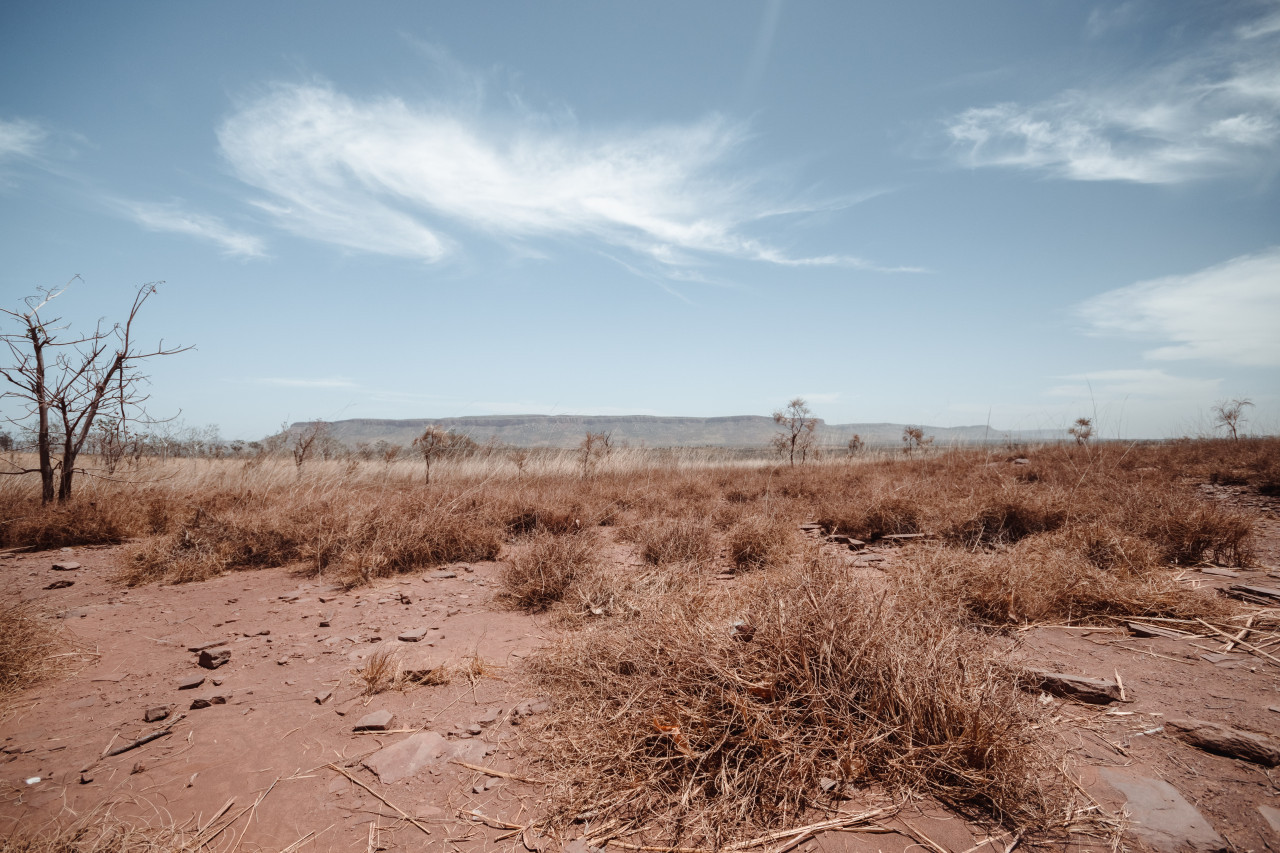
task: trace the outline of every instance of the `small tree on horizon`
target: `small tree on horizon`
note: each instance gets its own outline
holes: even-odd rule
[[[1244,409],[1255,404],[1248,398],[1239,398],[1220,402],[1213,406],[1211,411],[1214,415],[1215,427],[1226,428],[1232,440],[1239,440],[1238,429],[1245,420]]]
[[[433,461],[443,454],[449,443],[449,432],[435,425],[428,425],[421,436],[413,439],[413,445],[422,455],[426,468],[425,479],[426,484],[430,485],[431,466]]]
[[[1093,422],[1091,418],[1081,417],[1075,421],[1073,426],[1068,429],[1068,433],[1073,436],[1078,446],[1082,446],[1093,436],[1094,432]]]
[[[865,447],[865,443],[859,434],[855,433],[848,441],[847,446],[848,454],[851,456],[857,455],[863,451]]]
[[[771,416],[781,430],[771,441],[771,445],[780,455],[787,456],[791,466],[795,466],[797,455],[804,462],[814,445],[818,419],[813,417],[811,411],[803,398],[798,397],[791,400],[784,409],[777,410]]]
[[[934,440],[933,436],[926,437],[922,427],[916,426],[905,426],[903,430],[902,439],[904,446],[903,453],[910,453],[932,444]]]

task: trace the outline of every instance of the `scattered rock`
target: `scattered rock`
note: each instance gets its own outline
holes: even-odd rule
[[[1280,834],[1280,809],[1264,805],[1258,805],[1257,808],[1271,830],[1275,833]]]
[[[394,715],[388,710],[379,710],[366,715],[355,724],[353,731],[385,731],[392,727],[395,720]]]
[[[79,779],[79,784],[88,784],[93,781],[93,777],[85,773],[81,773]]]
[[[1228,849],[1227,844],[1206,819],[1169,782],[1137,776],[1122,768],[1100,768],[1099,773],[1103,781],[1124,796],[1130,816],[1129,832],[1138,839],[1160,853],[1214,853]]]
[[[177,685],[179,690],[193,689],[203,684],[205,680],[205,676],[201,675],[191,675],[179,679]]]
[[[226,705],[228,696],[219,694],[205,697],[199,697],[193,700],[190,706],[191,711],[210,707],[213,705]]]
[[[1165,729],[1186,743],[1206,751],[1271,767],[1280,764],[1280,745],[1267,736],[1234,728],[1217,723],[1192,719],[1166,720]]]
[[[142,762],[138,762],[133,765],[129,775],[135,775],[140,773],[145,772],[146,768]]]
[[[530,716],[545,712],[551,709],[551,704],[549,700],[545,698],[538,698],[534,699],[527,699],[517,704],[513,709],[512,713],[514,717]]]
[[[333,619],[333,614],[328,614],[323,616],[322,616],[318,624],[319,627],[330,627]]]
[[[149,723],[161,721],[167,718],[170,712],[168,706],[161,706],[148,709],[144,712],[144,721]]]
[[[199,666],[206,669],[215,669],[229,662],[231,657],[231,653],[230,649],[220,648],[213,650],[206,649],[200,652],[198,662]]]
[[[282,666],[286,665],[290,662],[288,657],[283,657],[276,661],[277,665]]]
[[[1273,601],[1280,600],[1280,589],[1262,586],[1239,584],[1235,584],[1227,588],[1228,594],[1232,594],[1236,597],[1242,597],[1246,598],[1250,597]]]
[[[248,638],[258,636],[269,636],[271,632],[269,629],[261,629],[259,630],[251,630],[242,632],[242,636]]]
[[[77,562],[67,561],[52,563],[52,570],[57,571],[71,571],[81,569],[81,564]]]
[[[402,591],[399,595],[399,600],[401,604],[407,605],[412,604],[412,598],[407,594]]]
[[[1054,695],[1091,704],[1105,704],[1119,700],[1121,695],[1119,685],[1116,681],[1059,673],[1036,669],[1028,669],[1023,671],[1023,679],[1028,685]]]
[[[472,763],[483,759],[485,752],[484,744],[476,742],[452,743],[439,733],[432,731],[416,732],[399,742],[376,752],[364,760],[363,765],[376,774],[382,783],[391,783],[414,776],[426,769],[440,768],[454,758]]]
[[[481,725],[478,723],[471,723],[463,729],[469,734],[474,736],[481,734],[483,730]]]
[[[429,629],[423,628],[418,628],[403,632],[398,635],[398,640],[402,642],[420,642],[427,634]]]
[[[278,599],[287,603],[291,602],[295,602],[301,598],[301,594],[296,592],[291,593],[287,593],[279,596]]]
[[[448,579],[455,578],[458,576],[455,572],[448,570],[438,570],[428,574],[425,577],[429,579]]]
[[[490,725],[496,722],[502,717],[503,709],[499,707],[495,707],[487,710],[475,719],[476,723],[482,726]]]
[[[333,690],[326,690],[315,695],[314,700],[317,704],[324,705],[333,695]]]
[[[1205,574],[1230,578],[1236,578],[1240,577],[1240,572],[1218,567],[1201,567],[1200,572]]]
[[[54,590],[67,588],[74,585],[74,581],[68,580],[57,580],[42,588],[45,590]]]

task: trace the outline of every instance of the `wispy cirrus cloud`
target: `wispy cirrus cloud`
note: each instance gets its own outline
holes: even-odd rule
[[[354,389],[362,387],[357,383],[344,377],[312,378],[279,377],[263,377],[251,380],[256,384],[278,387],[310,389]]]
[[[1274,13],[1216,36],[1194,54],[1152,70],[1135,73],[1130,79],[1076,88],[1037,104],[1001,103],[968,109],[946,120],[945,130],[960,161],[972,167],[1006,167],[1038,171],[1069,180],[1174,183],[1227,174],[1240,174],[1274,166],[1280,154],[1280,16]]]
[[[159,203],[124,200],[115,200],[114,204],[122,213],[149,230],[182,234],[211,242],[220,247],[226,254],[244,258],[256,258],[266,256],[265,242],[259,237],[236,230],[217,217],[188,211],[177,202]]]
[[[6,160],[32,157],[36,155],[40,145],[47,137],[47,132],[37,123],[24,119],[0,119],[0,163]]]
[[[747,128],[716,115],[691,123],[591,131],[560,115],[539,115],[524,107],[510,114],[485,113],[477,105],[412,104],[395,97],[357,98],[321,84],[278,85],[240,107],[218,130],[221,151],[237,177],[263,194],[254,202],[292,233],[354,249],[435,262],[455,251],[463,234],[479,234],[515,245],[537,239],[588,241],[600,248],[626,249],[663,268],[682,267],[701,255],[785,265],[840,266],[879,270],[879,266],[849,255],[794,256],[746,231],[781,210],[806,211],[804,204],[763,197],[753,176],[733,171],[732,160],[748,138]]]
[[[1221,380],[1177,376],[1160,369],[1138,369],[1102,370],[1060,377],[1066,381],[1049,389],[1047,393],[1052,396],[1078,398],[1094,397],[1100,401],[1111,401],[1124,397],[1140,397],[1170,400],[1193,400],[1206,399],[1217,392]]]
[[[1280,246],[1261,253],[1243,256],[1193,273],[1140,282],[1099,295],[1083,303],[1077,310],[1095,334],[1120,335],[1161,342],[1144,355],[1155,360],[1207,359],[1249,366],[1280,367]]]

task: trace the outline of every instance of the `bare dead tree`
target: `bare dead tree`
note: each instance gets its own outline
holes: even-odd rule
[[[1213,406],[1211,410],[1214,416],[1215,426],[1225,428],[1233,440],[1238,440],[1238,428],[1244,420],[1244,409],[1255,404],[1248,398],[1242,398],[1223,401]]]
[[[772,416],[774,421],[782,430],[770,440],[775,451],[789,458],[790,465],[795,466],[797,455],[803,464],[814,444],[818,419],[814,418],[805,400],[798,397],[790,401],[785,409],[775,411]]]
[[[435,425],[428,425],[422,434],[413,440],[413,445],[422,455],[425,465],[425,481],[429,486],[432,462],[441,456],[450,444],[450,437],[447,431]]]
[[[860,434],[855,434],[848,440],[847,447],[848,455],[853,456],[857,455],[863,451],[865,447],[865,443]]]
[[[583,439],[578,446],[579,459],[584,479],[590,476],[600,458],[609,454],[612,450],[611,433],[595,433],[587,431]]]
[[[1085,417],[1080,417],[1074,422],[1073,426],[1068,429],[1068,433],[1074,437],[1077,445],[1085,445],[1094,433],[1093,419]]]
[[[921,449],[932,444],[934,440],[934,436],[925,436],[923,427],[915,426],[905,426],[903,430],[902,439],[904,443],[903,453],[909,453]]]
[[[0,335],[8,350],[10,365],[0,368],[0,375],[9,385],[0,395],[0,401],[15,401],[22,412],[7,418],[13,425],[33,427],[36,437],[38,468],[28,468],[10,462],[12,469],[1,473],[19,475],[39,473],[43,505],[56,499],[60,504],[71,499],[77,460],[100,414],[109,409],[120,424],[151,420],[143,407],[149,396],[143,393],[146,378],[139,366],[148,359],[180,353],[192,347],[165,347],[162,341],[152,350],[138,349],[133,338],[133,324],[143,304],[157,289],[159,282],[142,285],[137,291],[126,320],[105,329],[101,320],[91,334],[60,336],[70,328],[59,317],[45,319],[41,312],[68,289],[42,289],[24,301],[27,311],[0,309],[21,331]]]
[[[301,477],[303,465],[328,435],[328,424],[324,421],[318,420],[311,423],[293,437],[292,452],[298,476]]]

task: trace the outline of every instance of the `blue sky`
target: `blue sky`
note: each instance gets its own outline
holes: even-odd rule
[[[800,394],[829,422],[887,421],[1045,429],[1096,413],[1104,436],[1174,436],[1205,428],[1214,401],[1248,395],[1253,429],[1280,430],[1280,6],[1277,2],[715,2],[228,3],[5,3],[0,20],[0,295],[13,308],[26,294],[82,276],[58,301],[76,324],[120,316],[139,283],[164,280],[139,322],[143,336],[197,348],[153,365],[152,413],[220,427],[226,437],[260,437],[286,420],[524,413],[697,415],[766,414]]]

